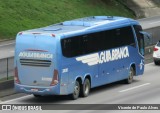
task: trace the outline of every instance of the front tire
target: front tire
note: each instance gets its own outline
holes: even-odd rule
[[[133,66],[132,68],[131,66],[128,78],[125,80],[125,83],[130,84],[133,82],[133,77],[135,73],[134,68],[133,70]]]
[[[80,92],[80,85],[79,81],[76,81],[75,84],[73,93],[70,95],[71,99],[74,100],[78,99]]]
[[[81,96],[83,97],[87,97],[89,95],[91,84],[90,85],[90,81],[87,77],[82,85],[81,90]]]

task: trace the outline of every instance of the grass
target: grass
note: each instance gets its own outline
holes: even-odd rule
[[[97,15],[113,15],[134,18],[134,15],[122,5],[118,2],[115,0],[0,0],[0,39],[4,39],[15,38],[17,32],[24,30],[36,28],[46,26],[63,21],[82,17]]]

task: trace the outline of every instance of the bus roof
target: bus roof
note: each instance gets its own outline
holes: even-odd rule
[[[61,23],[51,25],[46,27],[35,29],[24,31],[23,30],[23,34],[33,34],[31,33],[40,34],[46,34],[63,35],[69,35],[77,33],[85,32],[89,31],[88,32],[99,29],[110,29],[119,26],[124,26],[134,24],[140,24],[137,21],[132,19],[123,17],[109,16],[93,16],[89,17],[81,18],[77,19],[68,21],[65,21]]]

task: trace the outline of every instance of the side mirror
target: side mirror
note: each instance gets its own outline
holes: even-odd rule
[[[150,46],[152,43],[152,38],[151,34],[148,33],[143,31],[140,31],[140,32],[143,36],[144,38],[145,46]]]

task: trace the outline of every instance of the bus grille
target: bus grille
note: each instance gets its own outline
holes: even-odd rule
[[[49,60],[44,60],[30,59],[20,59],[20,61],[21,65],[30,66],[35,66],[46,67],[50,67],[51,63],[51,61]]]

